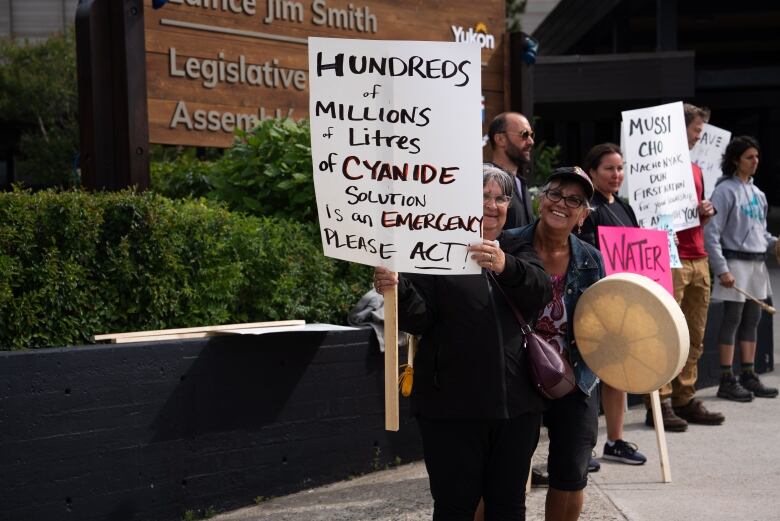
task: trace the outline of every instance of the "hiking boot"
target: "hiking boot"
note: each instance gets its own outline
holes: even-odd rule
[[[753,400],[753,393],[745,388],[739,383],[734,375],[724,375],[721,380],[717,393],[717,396],[724,399],[740,402],[749,402]]]
[[[612,446],[607,443],[604,445],[603,458],[610,460],[617,461],[631,465],[640,465],[646,463],[646,458],[642,453],[637,450],[638,448],[636,444],[627,442],[623,440],[616,440]]]
[[[676,415],[670,404],[665,401],[661,401],[661,410],[664,430],[668,432],[683,432],[687,430],[688,425],[687,421]],[[651,408],[647,409],[645,424],[648,426],[654,427],[654,422]]]
[[[687,405],[680,407],[674,407],[673,409],[676,414],[690,423],[709,425],[719,425],[723,423],[725,419],[724,415],[720,413],[707,410],[702,402],[697,399],[692,399]]]
[[[774,398],[778,396],[778,388],[767,387],[762,384],[757,374],[753,372],[745,372],[740,375],[739,380],[739,384],[748,391],[752,392],[755,397],[759,397]]]

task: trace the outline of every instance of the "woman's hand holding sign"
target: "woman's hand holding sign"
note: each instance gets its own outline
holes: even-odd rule
[[[384,267],[379,266],[375,267],[374,278],[374,288],[379,293],[384,293],[385,290],[395,287],[398,283],[398,274]]]
[[[498,241],[484,239],[481,244],[475,244],[468,247],[469,251],[472,252],[471,258],[476,261],[479,266],[499,274],[503,272],[505,268],[505,255],[499,245]]]

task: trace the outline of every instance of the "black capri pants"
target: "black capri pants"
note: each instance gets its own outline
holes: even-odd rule
[[[597,441],[598,429],[598,403],[596,391],[587,396],[578,388],[571,394],[550,402],[550,407],[544,412],[543,423],[547,427],[550,441],[548,459],[549,487],[565,491],[579,491],[587,486],[588,463]]]
[[[719,332],[718,339],[719,344],[730,345],[735,345],[735,340],[740,341],[755,342],[757,338],[757,331],[762,312],[759,304],[752,301],[741,302],[731,301],[723,301],[724,313]]]
[[[434,500],[433,521],[472,521],[480,498],[484,497],[486,521],[521,521],[525,519],[525,486],[530,470],[530,460],[538,442],[541,417],[540,413],[531,413],[510,419],[482,420],[449,420],[417,418],[422,437],[425,464],[429,477],[431,494]]]

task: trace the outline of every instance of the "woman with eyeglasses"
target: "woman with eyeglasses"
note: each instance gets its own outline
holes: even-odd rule
[[[599,245],[597,231],[598,226],[625,227],[639,227],[635,214],[629,204],[620,199],[617,195],[624,179],[623,164],[623,156],[620,148],[612,143],[604,143],[595,146],[588,152],[584,160],[584,167],[593,182],[595,191],[591,204],[593,208],[578,233],[578,237],[598,248]],[[635,444],[623,440],[623,427],[626,403],[626,393],[601,382],[601,404],[603,408],[607,430],[607,438],[603,452],[604,459],[635,465],[640,465],[646,463],[646,457],[640,452]]]
[[[508,301],[528,317],[534,317],[551,297],[551,286],[540,261],[529,242],[501,233],[513,190],[511,177],[500,169],[485,165],[483,169],[483,241],[469,247],[471,255],[483,269],[479,275],[458,275],[396,274],[382,267],[375,268],[374,285],[378,293],[397,284],[399,329],[422,336],[414,361],[414,381],[411,398],[412,413],[416,416],[422,437],[424,458],[434,501],[433,519],[471,521],[482,496],[487,519],[525,519],[525,485],[532,455],[537,445],[544,400],[534,389],[529,379],[521,330]]]
[[[543,416],[543,424],[547,427],[550,441],[548,459],[549,486],[545,506],[545,521],[568,521],[578,519],[582,509],[591,453],[596,443],[598,430],[598,403],[593,392],[598,382],[597,378],[584,362],[577,348],[572,327],[574,312],[579,297],[586,289],[605,275],[602,257],[593,246],[577,238],[572,231],[584,224],[589,212],[589,202],[595,191],[589,177],[578,166],[554,169],[541,193],[539,220],[532,224],[506,233],[532,243],[544,266],[553,287],[553,297],[537,317],[535,329],[549,341],[557,344],[573,366],[577,385],[572,393],[562,398],[551,401]]]

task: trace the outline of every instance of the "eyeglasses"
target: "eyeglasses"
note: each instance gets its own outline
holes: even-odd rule
[[[508,205],[511,197],[504,195],[498,195],[494,197],[488,194],[483,194],[483,205],[488,205],[492,201],[498,206],[503,206]]]
[[[501,133],[507,134],[511,134],[520,136],[522,139],[526,140],[530,138],[530,139],[534,139],[535,137],[535,131],[524,130],[520,132],[511,132],[505,131]]]
[[[563,200],[566,207],[574,209],[579,208],[587,202],[580,197],[574,196],[564,196],[562,192],[558,190],[551,190],[551,189],[544,192],[545,196],[551,201],[556,203]]]

